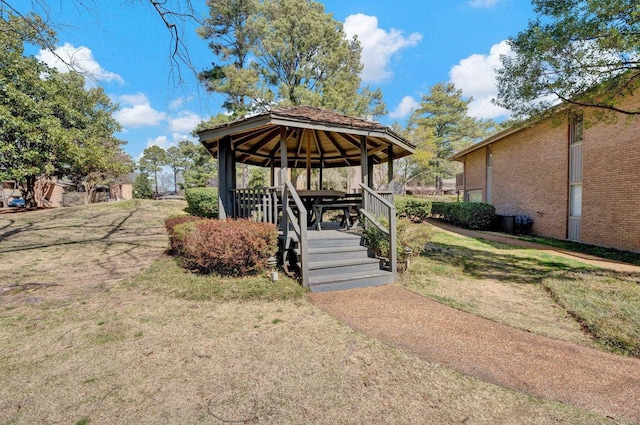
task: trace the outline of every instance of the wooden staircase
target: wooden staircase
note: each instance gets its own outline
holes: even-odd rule
[[[334,230],[310,231],[308,233],[308,246],[307,253],[308,265],[309,287],[312,292],[320,292],[351,289],[387,284],[392,282],[393,276],[390,271],[382,270],[380,260],[368,256],[367,248],[361,244],[361,236],[346,231]]]

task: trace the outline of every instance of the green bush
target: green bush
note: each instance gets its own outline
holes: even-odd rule
[[[441,219],[457,226],[473,229],[487,229],[495,216],[495,207],[489,204],[483,203],[472,203],[468,202],[464,203],[433,202],[431,212],[432,217]]]
[[[433,235],[433,229],[429,226],[422,224],[414,224],[409,219],[403,218],[399,218],[396,223],[397,253],[398,262],[403,262],[410,256],[415,256],[420,254]],[[389,241],[385,233],[372,224],[369,224],[364,232],[369,247],[378,257],[389,258],[389,252],[390,246]]]
[[[190,188],[185,191],[185,197],[188,204],[188,209],[189,213],[196,216],[214,218],[218,217],[218,192],[217,188],[205,187],[201,187],[199,188]]]
[[[250,220],[224,220],[202,219],[176,225],[173,230],[176,241],[176,249],[182,259],[182,264],[187,268],[203,273],[215,272],[221,275],[230,276],[244,276],[254,274],[266,270],[268,258],[276,254],[278,234],[275,225],[267,223],[257,223]]]
[[[432,207],[432,203],[431,200],[418,198],[410,196],[394,196],[394,203],[396,207],[396,214],[400,216],[405,216],[414,221],[420,221],[424,220],[430,216]]]

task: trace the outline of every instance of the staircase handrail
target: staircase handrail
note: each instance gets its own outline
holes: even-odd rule
[[[365,218],[384,233],[389,243],[389,257],[388,259],[392,274],[393,281],[397,276],[397,249],[396,226],[396,209],[394,204],[390,202],[367,186],[361,182],[360,186],[363,191],[363,204],[360,212]],[[386,226],[380,222],[383,217],[386,221]]]
[[[287,242],[290,223],[298,239],[298,244],[300,260],[300,269],[303,287],[308,288],[309,284],[308,269],[308,259],[306,254],[307,244],[307,211],[298,194],[294,186],[290,181],[286,181],[283,186],[282,195],[282,203],[283,217],[282,222],[283,236]],[[289,204],[289,197],[293,200],[298,212],[297,218],[295,213]]]

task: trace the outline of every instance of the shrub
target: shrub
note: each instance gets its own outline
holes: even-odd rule
[[[276,254],[278,233],[276,228],[273,224],[265,223],[257,223],[250,220],[218,220],[206,219],[178,225],[174,229],[174,234],[181,244],[181,253],[184,266],[202,273],[216,272],[222,275],[233,276],[241,276],[254,274],[266,269],[268,258]]]
[[[183,226],[177,229],[175,228],[182,224],[202,220],[201,217],[190,215],[181,215],[177,216],[171,216],[165,220],[165,227],[169,236],[170,250],[169,250],[171,254],[177,254],[181,252],[182,248],[182,242],[184,239],[186,233],[188,233],[188,228]]]
[[[205,187],[199,188],[190,188],[185,191],[185,197],[188,204],[188,211],[193,215],[204,217],[214,218],[218,217],[218,192],[217,188]]]
[[[431,238],[433,234],[433,230],[430,226],[414,224],[409,220],[405,218],[399,218],[396,223],[397,241],[397,258],[400,263],[405,260],[410,256],[419,255]],[[383,232],[371,223],[367,227],[364,233],[367,239],[369,248],[378,256],[385,258],[389,258],[389,242],[384,232]],[[406,249],[410,248],[410,254]]]
[[[489,204],[483,203],[459,203],[433,202],[431,213],[432,217],[441,219],[457,226],[473,229],[485,229],[489,227],[495,215],[495,207]]]
[[[409,196],[394,196],[394,203],[396,207],[396,211],[397,215],[403,215],[414,221],[420,221],[424,220],[430,216],[432,207],[432,202],[427,199],[421,199]]]

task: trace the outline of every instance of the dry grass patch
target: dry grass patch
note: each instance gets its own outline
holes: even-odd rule
[[[0,215],[0,261],[9,272],[0,274],[0,294],[9,291],[13,293],[25,289],[23,297],[12,297],[11,302],[18,303],[33,299],[74,296],[126,277],[149,265],[161,255],[167,247],[167,238],[163,221],[168,215],[180,212],[186,207],[186,202],[132,200],[127,201]]]
[[[214,423],[228,422],[276,424],[453,423],[478,424],[551,424],[560,423],[605,424],[614,422],[582,411],[533,398],[472,379],[388,347],[346,327],[302,299],[296,301],[194,302],[122,288],[108,292],[96,292],[86,303],[25,305],[0,315],[0,423],[22,424],[45,423],[153,424]]]
[[[410,273],[402,277],[402,284],[414,291],[451,306],[504,324],[550,337],[594,347],[593,338],[586,334],[580,325],[565,309],[558,305],[540,283],[544,277],[557,270],[570,270],[590,267],[573,260],[534,250],[517,248],[503,244],[454,235],[436,230],[429,247],[423,255],[413,260]]]
[[[640,275],[603,270],[560,255],[437,231],[425,254],[413,261],[411,273],[402,277],[402,283],[414,291],[449,305],[498,322],[546,336],[636,357],[640,356]]]
[[[253,299],[268,300],[283,300],[300,298],[306,291],[298,282],[281,273],[278,281],[272,282],[267,273],[261,273],[257,275],[237,278],[233,277],[225,277],[214,274],[207,275],[197,274],[180,267],[177,259],[168,257],[157,261],[139,275],[125,282],[126,286],[138,286],[146,290],[150,290],[188,300],[207,300],[216,299],[221,301],[230,300],[249,300]]]
[[[590,272],[581,272],[559,273],[544,280],[544,285],[553,294],[554,298],[582,324],[603,345],[611,351],[633,356],[640,357],[640,274],[636,274],[607,271],[592,271]]]
[[[592,414],[497,387],[420,360],[349,329],[310,304],[291,281],[283,280],[281,289],[258,276],[256,281],[226,280],[189,274],[163,255],[168,243],[162,224],[164,218],[183,209],[185,203],[136,201],[0,216],[0,260],[8,269],[23,272],[1,276],[0,315],[0,424],[64,423],[69,424],[182,424],[186,423],[345,424],[383,423],[554,424],[558,423],[609,424],[614,422]]]

